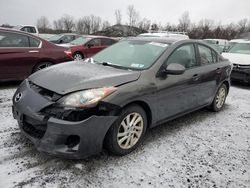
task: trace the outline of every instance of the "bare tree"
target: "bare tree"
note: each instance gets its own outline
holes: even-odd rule
[[[64,28],[64,26],[62,18],[61,18],[57,20],[56,19],[53,23],[55,31],[56,30],[60,30],[61,32]]]
[[[74,20],[74,18],[72,16],[68,15],[64,15],[62,18],[63,25],[65,30],[67,31],[65,32],[72,32],[73,29],[75,25]]]
[[[122,17],[121,12],[119,9],[116,9],[115,12],[116,24],[121,24]]]
[[[243,19],[238,22],[239,33],[241,33],[245,32],[247,28],[248,20],[247,19]]]
[[[178,27],[180,31],[188,32],[188,31],[190,27],[191,21],[190,22],[189,12],[187,11],[185,12],[184,12],[179,20],[179,24]]]
[[[103,21],[101,30],[105,30],[109,27],[111,26],[110,22],[108,21]]]
[[[85,32],[85,25],[84,18],[79,18],[76,22],[75,27],[77,32],[81,34],[84,34]]]
[[[82,20],[84,24],[84,32],[82,33],[89,34],[91,33],[91,21],[90,16],[86,16],[82,18]]]
[[[140,29],[145,30],[149,30],[150,29],[151,21],[146,18],[143,18],[139,23],[138,25]]]
[[[40,17],[37,21],[37,24],[36,24],[40,31],[40,32],[45,33],[47,33],[45,32],[49,29],[50,25],[48,18],[44,16]]]
[[[136,26],[136,22],[137,23],[139,18],[139,14],[135,9],[133,5],[129,5],[127,8],[127,13],[129,21],[128,24],[131,28],[131,26]]]
[[[101,24],[102,21],[100,17],[92,15],[90,15],[91,25],[91,33],[94,33],[100,30]]]

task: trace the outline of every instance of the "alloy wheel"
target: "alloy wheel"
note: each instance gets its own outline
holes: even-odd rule
[[[135,112],[127,115],[122,121],[119,127],[117,136],[117,140],[119,147],[121,147],[123,149],[129,149],[133,147],[139,140],[142,134],[144,124],[142,116],[138,113],[136,113]]]
[[[225,88],[221,87],[218,92],[215,99],[217,109],[218,108],[219,109],[223,107],[225,100],[226,96],[226,92]]]

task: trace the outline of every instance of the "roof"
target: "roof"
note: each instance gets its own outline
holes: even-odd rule
[[[186,39],[176,38],[172,38],[168,37],[170,38],[160,37],[142,37],[138,36],[140,37],[130,37],[126,38],[127,40],[144,41],[152,42],[167,43],[174,43],[181,40],[188,40]]]

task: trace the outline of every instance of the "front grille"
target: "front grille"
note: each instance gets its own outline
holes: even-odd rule
[[[41,139],[44,135],[47,129],[47,125],[45,122],[44,124],[40,122],[39,121],[34,119],[27,116],[24,116],[23,119],[22,124],[22,128],[26,133],[35,138]]]
[[[250,69],[250,63],[249,61],[249,65],[239,64],[233,64],[233,67],[236,69]]]
[[[52,101],[55,101],[59,99],[60,97],[61,99],[61,95],[58,94],[52,91],[41,87],[31,82],[29,82],[30,88],[41,95],[48,99]]]

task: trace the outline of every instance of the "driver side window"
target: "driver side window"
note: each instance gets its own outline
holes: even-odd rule
[[[194,45],[192,44],[186,44],[176,49],[170,56],[167,60],[166,64],[168,65],[174,63],[183,65],[186,69],[188,69],[197,66],[197,61],[196,61]]]

